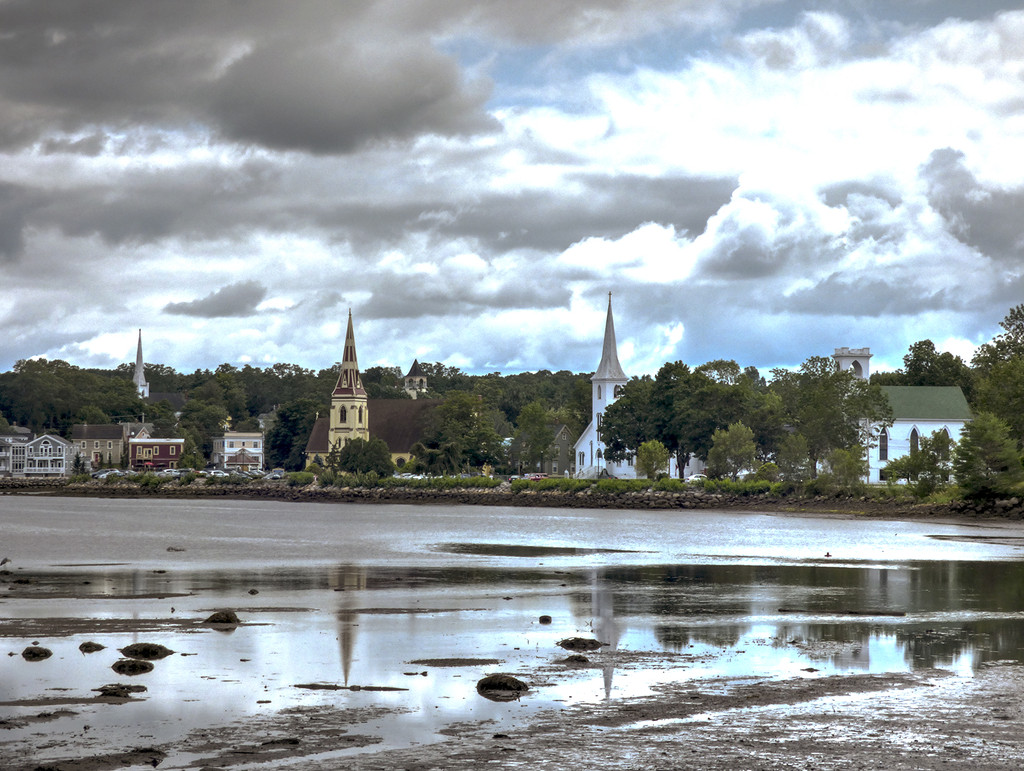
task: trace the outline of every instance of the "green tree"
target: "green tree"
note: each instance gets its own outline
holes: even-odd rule
[[[790,482],[804,482],[812,477],[811,464],[807,441],[803,436],[797,433],[786,434],[776,455],[776,463],[783,479]]]
[[[712,446],[708,454],[708,471],[713,476],[728,476],[735,481],[743,470],[754,468],[757,462],[753,432],[741,422],[736,422],[724,429],[715,429],[712,439]]]
[[[811,357],[796,371],[774,369],[771,388],[781,399],[788,423],[802,435],[807,443],[812,476],[816,476],[818,464],[834,449],[850,449],[857,445],[865,447],[875,440],[873,433],[878,427],[892,425],[892,411],[887,399],[879,386],[858,378],[850,371],[841,371],[834,360],[824,357]]]
[[[390,450],[385,442],[377,437],[366,440],[357,437],[347,441],[340,451],[338,457],[338,466],[340,471],[352,473],[375,473],[379,476],[391,476],[394,472],[394,465],[391,459]]]
[[[980,412],[965,427],[953,454],[952,470],[956,481],[968,498],[989,498],[1011,493],[1016,486],[1024,482],[1024,468],[1017,453],[1017,448],[1006,423],[990,413]]]
[[[652,397],[654,389],[654,382],[648,375],[641,378],[634,377],[623,386],[616,401],[607,407],[602,417],[601,424],[598,430],[606,449],[604,458],[613,462],[623,462],[630,456],[636,454],[643,443],[657,438],[655,416],[652,406]]]
[[[972,364],[979,373],[983,375],[987,373],[995,363],[1015,358],[1024,358],[1024,303],[1011,308],[1000,324],[1004,332],[996,336],[990,343],[979,346],[972,360]]]
[[[545,459],[549,455],[555,440],[555,431],[548,412],[540,401],[533,401],[522,409],[519,414],[515,437],[522,449],[522,456],[528,468],[537,469],[541,467]]]
[[[948,433],[944,430],[939,430],[926,437],[920,437],[917,450],[889,461],[884,470],[886,480],[891,484],[899,480],[906,480],[913,493],[920,498],[925,498],[949,482],[951,471],[951,452],[952,442]]]
[[[976,403],[978,410],[991,413],[1006,423],[1018,447],[1024,446],[1024,357],[1014,357],[992,362],[978,382]]]
[[[300,399],[281,406],[277,411],[277,419],[274,426],[268,433],[266,440],[267,461],[271,468],[280,467],[290,471],[301,471],[306,466],[305,448],[308,441],[319,410],[323,409],[326,415],[326,408],[321,402],[311,399]]]
[[[835,448],[830,451],[825,461],[826,470],[831,482],[840,490],[849,494],[856,494],[862,492],[865,485],[864,480],[868,473],[868,465],[864,448],[858,444],[847,448]]]
[[[649,440],[641,444],[637,450],[636,457],[636,466],[638,475],[645,478],[652,479],[656,478],[658,474],[668,470],[670,455],[668,449],[660,442],[656,440]]]

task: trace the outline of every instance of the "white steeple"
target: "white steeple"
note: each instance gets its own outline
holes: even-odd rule
[[[605,332],[601,360],[592,380],[601,380],[620,381],[624,383],[628,380],[621,367],[617,355],[617,348],[611,302],[611,292],[609,292]]]
[[[137,354],[133,381],[136,386],[139,397],[145,399],[149,397],[149,385],[145,378],[141,337],[141,328],[138,335]]]

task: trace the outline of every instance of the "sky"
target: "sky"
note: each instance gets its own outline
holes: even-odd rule
[[[360,367],[439,361],[472,374],[549,370],[594,371],[611,291],[620,360],[628,375],[653,374],[667,360],[698,364],[723,357],[766,372],[847,346],[872,348],[874,370],[898,368],[912,343],[925,339],[968,360],[1024,295],[1024,12],[1009,1],[841,0],[796,3],[785,0],[370,0],[157,0],[0,0],[0,372],[34,356],[105,369],[133,360],[140,328],[146,360],[182,371],[283,362],[318,370],[340,361],[348,313],[353,313]]]

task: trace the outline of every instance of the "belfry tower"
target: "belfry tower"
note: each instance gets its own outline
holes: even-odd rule
[[[329,425],[328,448],[340,450],[350,440],[354,438],[369,439],[368,422],[367,395],[361,383],[355,347],[352,316],[350,309],[343,356],[337,384],[332,394]]]
[[[149,396],[149,385],[145,378],[141,337],[141,328],[138,335],[137,354],[133,381],[136,386],[139,397],[146,400]]]

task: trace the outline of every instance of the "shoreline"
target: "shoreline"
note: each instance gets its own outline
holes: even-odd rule
[[[800,514],[839,515],[897,519],[947,519],[953,521],[997,520],[1008,521],[1024,519],[1024,502],[1016,498],[980,502],[958,501],[943,504],[885,500],[862,496],[777,497],[766,494],[745,495],[709,493],[700,488],[679,492],[645,490],[611,493],[590,488],[576,492],[552,490],[522,490],[515,493],[507,483],[495,488],[469,488],[435,489],[415,487],[325,487],[317,485],[292,486],[285,482],[258,481],[246,485],[228,484],[189,484],[166,483],[157,487],[142,485],[130,480],[77,482],[47,479],[0,479],[0,495],[47,495],[71,497],[191,499],[223,498],[237,500],[263,500],[310,503],[359,503],[615,509],[642,510],[748,510]]]

